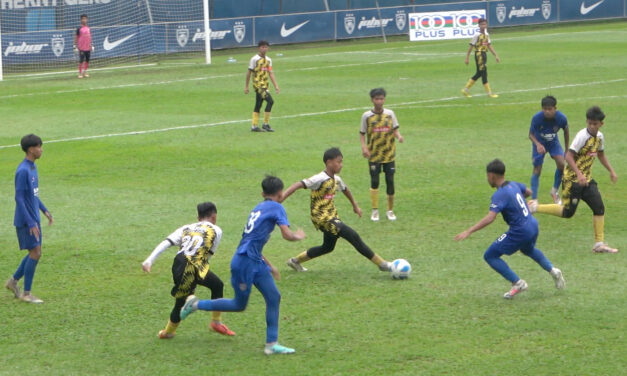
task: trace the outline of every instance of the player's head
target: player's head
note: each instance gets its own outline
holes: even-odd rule
[[[487,178],[488,182],[491,187],[497,187],[500,181],[504,180],[505,170],[506,170],[505,165],[502,161],[498,159],[494,159],[494,160],[487,164],[486,169]]]
[[[478,25],[481,31],[483,32],[487,27],[487,19],[483,18],[480,18],[478,21]]]
[[[541,99],[541,105],[542,109],[545,119],[551,120],[555,118],[555,114],[557,110],[556,105],[557,105],[557,101],[555,97],[550,95],[548,95]]]
[[[283,192],[284,184],[280,178],[270,175],[266,175],[261,184],[262,188],[262,194],[264,198],[270,199],[274,201],[278,201],[281,197]]]
[[[605,118],[605,115],[599,106],[592,106],[587,110],[586,115],[587,129],[591,135],[596,136],[597,132],[601,127]]]
[[[375,107],[379,108],[383,106],[384,102],[385,102],[386,92],[384,88],[375,88],[370,91],[370,96],[373,103]]]
[[[261,56],[265,55],[265,54],[268,50],[270,45],[268,41],[264,40],[260,40],[258,43],[258,49]]]
[[[88,20],[88,16],[86,14],[82,14],[80,17],[80,20],[82,25],[86,25]]]
[[[337,174],[341,171],[343,163],[343,156],[339,148],[335,147],[326,150],[323,156],[323,161],[326,165],[326,169],[333,174]]]
[[[204,202],[197,205],[198,219],[200,221],[204,220],[210,222],[214,224],[216,223],[217,213],[217,209],[214,203],[210,202]]]
[[[22,150],[29,155],[33,155],[34,159],[38,159],[41,155],[43,150],[42,149],[43,144],[42,140],[39,136],[32,134],[28,134],[23,137],[20,142]]]

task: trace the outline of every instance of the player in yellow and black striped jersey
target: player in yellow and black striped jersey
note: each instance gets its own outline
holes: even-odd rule
[[[159,338],[166,339],[174,337],[176,329],[180,322],[180,311],[184,304],[187,297],[193,294],[197,285],[205,286],[211,290],[211,299],[218,299],[223,297],[223,283],[217,275],[210,271],[209,260],[216,251],[223,231],[216,224],[217,210],[214,204],[210,202],[205,202],[197,206],[199,222],[183,226],[170,235],[154,249],[150,256],[143,262],[142,269],[146,272],[150,272],[152,265],[161,252],[172,246],[178,246],[179,250],[172,265],[172,272],[174,284],[171,293],[175,300],[175,305],[170,315],[170,319],[165,329],[158,333]],[[221,322],[221,312],[214,312],[211,327],[214,331],[226,335],[236,335]]]
[[[337,148],[332,148],[325,151],[323,158],[326,167],[324,171],[311,177],[295,183],[284,192],[281,201],[285,200],[295,191],[302,188],[311,189],[311,221],[317,229],[323,232],[323,245],[313,247],[295,257],[288,260],[287,265],[298,271],[306,271],[302,263],[333,251],[339,237],[346,239],[357,251],[376,265],[383,271],[389,271],[391,264],[372,251],[363,241],[357,232],[340,220],[334,201],[336,191],[340,190],[350,201],[356,214],[361,217],[362,211],[355,201],[351,192],[338,175],[342,168],[343,158],[341,151]]]
[[[252,57],[249,64],[246,77],[245,94],[249,93],[249,83],[252,74],[253,88],[256,94],[256,100],[252,118],[252,126],[251,131],[256,132],[261,132],[266,131],[271,132],[275,131],[269,126],[269,121],[272,107],[274,103],[273,99],[268,90],[269,86],[268,81],[269,78],[272,82],[278,95],[280,90],[272,70],[272,60],[266,55],[269,48],[269,42],[262,40],[258,42],[258,54]],[[263,101],[266,101],[263,124],[261,129],[258,125],[261,107]]]
[[[600,131],[605,115],[598,106],[593,106],[586,112],[587,127],[578,132],[569,148],[565,158],[567,163],[565,167],[562,182],[562,200],[564,205],[553,204],[549,205],[538,205],[534,199],[530,203],[530,210],[566,218],[570,218],[575,214],[578,204],[582,200],[590,207],[593,213],[593,223],[595,239],[593,251],[597,253],[615,253],[619,250],[609,247],[604,241],[604,204],[595,180],[591,178],[591,168],[596,156],[603,166],[609,171],[612,182],[617,182],[617,176],[604,152],[605,146],[604,136]]]
[[[371,220],[379,221],[378,200],[379,178],[382,168],[385,174],[388,199],[388,206],[386,214],[389,220],[397,220],[393,211],[395,190],[394,186],[396,139],[401,143],[404,139],[400,133],[398,121],[393,111],[383,107],[386,96],[386,92],[382,87],[370,90],[370,95],[374,108],[365,112],[362,116],[360,130],[360,139],[363,157],[368,158],[371,178],[370,193],[372,207]]]
[[[463,94],[468,97],[471,97],[469,90],[480,77],[488,96],[492,98],[498,97],[498,95],[492,93],[488,82],[486,61],[487,63],[487,51],[489,50],[495,57],[496,63],[501,61],[492,46],[488,31],[487,30],[487,20],[483,18],[478,20],[479,29],[479,33],[474,36],[470,43],[465,60],[465,64],[469,65],[469,57],[474,47],[475,51],[476,74],[470,79],[462,90]]]

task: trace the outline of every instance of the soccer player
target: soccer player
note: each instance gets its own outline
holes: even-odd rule
[[[387,218],[392,221],[397,219],[393,211],[394,203],[394,186],[396,139],[401,143],[404,139],[400,133],[397,119],[393,111],[383,107],[387,92],[382,88],[375,88],[370,91],[370,95],[374,108],[365,112],[362,116],[360,131],[360,139],[363,156],[368,159],[370,175],[371,177],[370,194],[372,206],[371,221],[379,221],[378,207],[379,203],[379,178],[382,168],[385,174],[386,189],[388,197]]]
[[[141,265],[144,272],[149,273],[154,262],[161,253],[172,246],[177,246],[179,250],[174,259],[172,267],[174,286],[171,291],[171,295],[175,298],[175,303],[170,315],[170,319],[165,328],[158,333],[158,337],[162,339],[169,339],[175,337],[175,332],[181,321],[180,311],[188,297],[193,294],[197,285],[205,286],[211,290],[212,299],[223,298],[223,283],[217,275],[210,271],[209,259],[215,254],[222,235],[222,229],[216,225],[217,209],[213,203],[209,202],[197,204],[198,222],[180,227],[157,246],[150,255]],[[234,336],[234,332],[221,322],[221,312],[214,312],[210,326],[215,331],[223,335]]]
[[[511,289],[504,294],[504,298],[509,299],[528,289],[528,285],[524,280],[520,279],[501,257],[503,255],[511,255],[519,250],[536,262],[553,277],[556,288],[563,289],[566,285],[561,271],[553,267],[551,263],[539,249],[535,247],[539,231],[537,220],[532,216],[523,197],[531,196],[531,190],[521,183],[505,180],[505,164],[496,158],[486,166],[488,185],[498,190],[492,195],[490,208],[488,214],[474,225],[456,236],[455,240],[460,241],[466,239],[473,233],[489,225],[496,219],[497,215],[501,213],[506,223],[510,226],[508,231],[499,237],[484,253],[484,259],[492,268],[513,284]]]
[[[88,17],[85,13],[80,16],[81,27],[80,25],[77,29],[74,38],[74,51],[79,54],[79,71],[78,78],[90,77],[87,73],[87,69],[89,65],[91,53],[94,49],[92,42],[91,31],[90,27],[87,25]]]
[[[281,202],[286,199],[296,190],[303,188],[311,189],[311,221],[317,229],[323,232],[323,245],[313,247],[295,257],[288,260],[286,264],[296,271],[307,271],[301,264],[305,262],[333,251],[337,241],[340,237],[345,239],[362,255],[378,266],[381,271],[390,271],[391,263],[372,251],[363,241],[357,232],[340,220],[334,201],[336,191],[340,190],[348,199],[353,206],[353,210],[360,218],[363,212],[355,201],[351,192],[338,174],[342,170],[343,156],[339,148],[330,148],[323,154],[323,161],[326,167],[324,171],[311,177],[295,183],[284,192]]]
[[[40,210],[47,217],[49,225],[54,224],[52,216],[39,197],[39,182],[37,168],[34,162],[40,158],[43,152],[41,138],[33,134],[28,134],[21,139],[21,146],[26,155],[24,160],[19,165],[15,174],[15,197],[16,205],[14,219],[20,250],[28,250],[28,254],[24,257],[12,277],[6,282],[5,287],[13,293],[15,297],[29,303],[44,303],[42,300],[31,294],[31,289],[36,268],[41,256],[42,235],[40,221]],[[24,276],[24,290],[21,295],[17,282]]]
[[[465,60],[465,64],[469,65],[469,57],[473,48],[475,48],[476,73],[467,83],[461,91],[467,97],[471,97],[469,90],[480,77],[481,77],[487,95],[491,98],[495,98],[499,96],[492,93],[490,86],[488,82],[487,68],[486,64],[487,60],[487,50],[489,50],[494,56],[497,63],[501,61],[491,44],[491,40],[487,31],[487,20],[481,17],[478,21],[480,32],[473,37],[470,43]]]
[[[246,81],[244,93],[248,95],[251,75],[253,76],[253,88],[256,94],[256,100],[252,118],[252,126],[251,131],[256,132],[271,132],[275,131],[269,125],[271,110],[274,103],[273,99],[268,90],[268,77],[271,80],[275,88],[276,93],[279,94],[280,90],[272,70],[272,60],[266,56],[270,44],[264,40],[258,41],[258,54],[252,57],[250,61],[246,77]],[[262,128],[258,127],[261,106],[264,99],[266,103]]]
[[[605,142],[604,137],[600,130],[604,123],[605,115],[597,105],[587,109],[586,116],[587,127],[579,131],[576,135],[566,154],[566,164],[562,181],[562,188],[561,197],[564,205],[557,204],[539,205],[537,200],[531,200],[529,204],[530,210],[565,218],[570,218],[575,214],[578,204],[582,199],[589,206],[593,213],[594,242],[593,253],[617,253],[618,249],[613,248],[604,243],[604,204],[595,180],[591,178],[591,168],[596,156],[601,163],[610,173],[610,179],[614,184],[617,180],[617,176],[605,154]]]
[[[193,295],[188,298],[181,311],[181,319],[185,319],[190,314],[199,309],[206,311],[244,311],[247,305],[253,285],[260,291],[266,301],[266,321],[267,325],[266,342],[264,353],[268,355],[277,354],[292,354],[295,350],[278,344],[279,308],[281,296],[273,279],[280,280],[279,272],[262,253],[263,248],[275,227],[279,226],[283,239],[290,241],[298,241],[305,238],[305,233],[300,229],[294,232],[290,231],[289,224],[284,207],[279,203],[283,192],[283,183],[278,177],[268,176],[262,181],[262,195],[265,199],[256,206],[250,213],[239,245],[232,259],[231,266],[231,281],[235,295],[234,299],[200,300]]]
[[[551,157],[555,160],[556,166],[554,177],[554,183],[550,193],[554,203],[561,203],[558,192],[565,164],[564,153],[557,134],[558,130],[563,128],[565,146],[569,144],[569,131],[567,117],[561,112],[556,109],[557,101],[555,97],[549,95],[541,99],[541,110],[532,117],[529,133],[529,138],[532,143],[532,158],[533,170],[531,180],[532,199],[537,199],[539,187],[539,182],[545,155],[548,152]]]

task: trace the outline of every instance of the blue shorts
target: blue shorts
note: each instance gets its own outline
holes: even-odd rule
[[[27,226],[20,227],[16,227],[17,236],[20,250],[30,250],[36,248],[37,246],[41,246],[42,242],[41,226],[38,222],[38,226],[40,230],[40,235],[38,240],[35,236],[30,234],[30,228]]]
[[[231,282],[234,289],[250,294],[251,288],[262,276],[266,277],[271,274],[269,266],[264,261],[256,261],[245,255],[235,254],[231,262]]]
[[[535,247],[536,241],[538,236],[538,232],[537,230],[524,235],[516,234],[512,234],[509,232],[505,233],[492,243],[486,252],[495,252],[501,255],[511,255],[519,250],[525,253],[531,252]]]
[[[541,142],[544,147],[546,151],[551,157],[560,156],[564,156],[564,151],[559,141],[554,141],[549,143],[545,143]],[[542,166],[544,159],[546,153],[542,154],[538,153],[535,143],[532,143],[532,160],[533,166]]]

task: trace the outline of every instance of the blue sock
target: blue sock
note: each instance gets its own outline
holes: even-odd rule
[[[556,169],[554,177],[554,181],[553,188],[557,191],[561,183],[563,172],[562,170],[558,169]]]
[[[540,175],[536,174],[532,174],[531,181],[532,199],[537,199],[538,194],[539,184]]]
[[[255,284],[258,289],[264,297],[266,304],[266,322],[267,326],[266,343],[277,342],[278,338],[279,324],[279,311],[281,296],[275,283],[273,278],[269,272],[268,272],[258,277]]]
[[[29,257],[28,253],[22,260],[16,271],[13,276],[14,281],[15,280],[18,280],[22,278],[24,275],[25,263],[26,265],[27,260]]]
[[[31,291],[32,284],[38,260],[33,259],[29,257],[28,258],[25,263],[24,272],[24,291]]]
[[[549,271],[553,268],[552,264],[540,250],[536,248],[535,247],[532,251],[527,253],[523,252],[526,255],[531,258],[539,264],[544,270]]]

